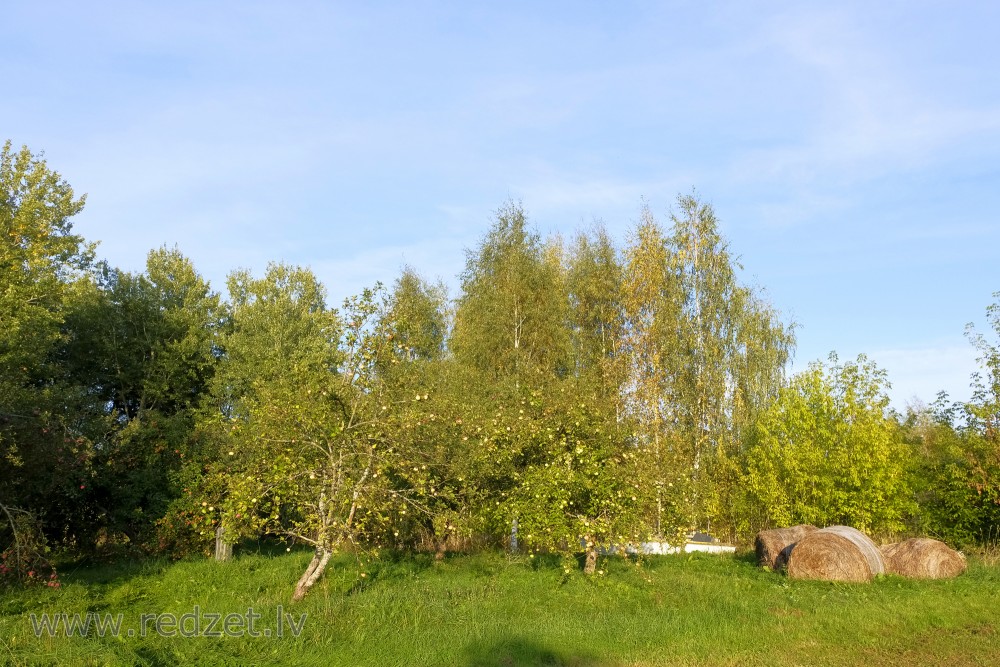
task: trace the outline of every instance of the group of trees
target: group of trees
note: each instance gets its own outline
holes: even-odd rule
[[[150,251],[145,272],[130,274],[95,260],[95,248],[73,233],[70,220],[85,203],[40,157],[5,144],[0,169],[0,577],[36,577],[45,570],[47,545],[83,551],[120,547],[181,555],[206,549],[222,528],[226,540],[270,536],[313,546],[316,555],[295,590],[301,598],[339,549],[453,549],[506,544],[515,536],[522,550],[586,554],[585,568],[593,571],[598,549],[654,537],[676,540],[692,529],[707,529],[739,540],[764,527],[797,522],[848,523],[877,532],[923,531],[961,542],[989,540],[1000,516],[1000,354],[986,336],[969,332],[983,357],[972,403],[915,410],[902,417],[888,411],[886,376],[865,359],[814,365],[794,378],[785,377],[794,342],[793,330],[757,290],[744,284],[710,205],[683,195],[665,227],[647,208],[621,247],[602,229],[543,239],[531,229],[519,204],[502,207],[478,246],[470,250],[456,299],[407,267],[389,290],[378,285],[331,308],[324,287],[308,269],[273,263],[261,278],[240,270],[230,274],[226,299],[214,291],[177,249]],[[1000,301],[989,310],[991,327],[1000,335]]]

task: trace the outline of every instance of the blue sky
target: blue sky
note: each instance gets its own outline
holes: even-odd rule
[[[539,232],[569,234],[598,218],[620,240],[638,218],[643,198],[664,223],[677,194],[693,190],[712,204],[750,282],[762,286],[777,309],[799,324],[796,369],[837,350],[843,360],[864,351],[889,372],[894,403],[901,408],[913,395],[930,402],[939,388],[965,400],[976,354],[962,334],[968,321],[985,327],[985,309],[1000,286],[1000,39],[1000,4],[984,2],[777,3],[723,2],[378,3],[290,2],[36,2],[5,6],[0,53],[0,136],[40,152],[89,201],[76,226],[115,265],[138,271],[151,247],[176,244],[218,288],[235,266],[262,271],[270,259],[310,265],[327,285],[332,304],[379,279],[390,284],[404,263],[451,284],[497,208],[509,197],[521,201]]]

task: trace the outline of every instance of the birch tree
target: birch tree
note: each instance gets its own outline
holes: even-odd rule
[[[393,343],[399,357],[406,360],[430,360],[440,358],[444,352],[447,321],[445,310],[446,292],[443,285],[430,285],[411,267],[405,267],[395,283],[386,315],[391,322],[391,334]]]
[[[547,373],[565,371],[568,363],[568,339],[565,325],[566,299],[561,287],[558,262],[546,257],[545,248],[537,234],[529,230],[523,209],[519,205],[509,204],[497,211],[495,222],[477,249],[468,251],[465,271],[462,275],[462,292],[458,300],[452,346],[458,360],[494,377],[515,376],[531,371]]]
[[[730,251],[712,207],[691,196],[679,196],[676,212],[671,215],[672,233],[668,243],[672,271],[680,288],[675,294],[679,297],[678,347],[672,371],[676,398],[672,417],[688,449],[686,453],[692,476],[691,500],[697,525],[709,529],[711,519],[725,514],[731,504],[729,495],[735,482],[729,460],[736,455],[747,428],[776,396],[784,381],[784,371],[794,343],[792,326],[785,324],[758,291],[740,283],[736,272],[742,268]]]
[[[680,433],[675,427],[674,411],[677,398],[671,366],[679,347],[677,324],[681,317],[678,278],[670,269],[670,256],[665,235],[648,208],[643,208],[641,221],[633,232],[626,249],[622,299],[625,322],[624,348],[620,361],[625,382],[623,389],[626,408],[637,424],[637,443],[642,463],[642,497],[646,502],[646,511],[652,531],[656,536],[675,535],[683,532],[693,520],[687,501],[690,493],[690,471],[683,460]]]
[[[625,392],[628,406],[640,423],[641,445],[648,452],[650,497],[655,499],[653,522],[656,533],[681,533],[693,527],[710,528],[712,519],[726,516],[735,475],[731,459],[737,457],[742,436],[760,409],[776,396],[793,343],[791,330],[757,291],[740,284],[736,274],[739,266],[730,253],[712,208],[690,196],[681,196],[668,235],[647,207],[625,251],[625,274],[622,299],[625,316]]]
[[[624,272],[613,241],[602,227],[598,227],[588,234],[578,234],[568,254],[566,280],[570,309],[569,323],[572,343],[574,372],[577,376],[589,378],[599,387],[602,398],[617,406],[620,402],[621,381],[619,360],[625,328],[621,288]]]

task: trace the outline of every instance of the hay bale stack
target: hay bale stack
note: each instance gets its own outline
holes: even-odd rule
[[[788,558],[788,574],[790,578],[850,582],[866,582],[885,572],[885,565],[881,551],[866,535],[853,528],[845,526],[832,526],[813,532],[805,536],[794,546]]]
[[[938,579],[958,576],[966,570],[967,564],[964,556],[938,540],[926,538],[912,538],[899,543],[883,546],[881,550],[886,564],[887,572],[910,578],[923,579]]]
[[[787,563],[787,554],[795,543],[808,534],[817,530],[816,526],[808,525],[797,525],[793,527],[761,531],[757,534],[755,542],[756,556],[760,566],[778,569]]]

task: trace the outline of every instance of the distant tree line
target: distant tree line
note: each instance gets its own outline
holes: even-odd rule
[[[593,570],[598,549],[654,538],[677,541],[696,528],[741,541],[763,528],[802,522],[850,524],[873,533],[926,533],[959,545],[996,541],[1000,515],[1000,349],[986,334],[968,331],[981,356],[971,402],[951,405],[943,395],[930,407],[899,415],[889,409],[886,374],[867,360],[818,362],[788,378],[795,332],[758,290],[745,284],[710,205],[682,195],[667,223],[659,222],[648,207],[620,245],[598,226],[567,239],[538,236],[518,203],[500,207],[481,242],[469,251],[457,296],[406,267],[389,289],[377,285],[331,308],[325,288],[307,268],[272,263],[262,277],[234,270],[220,296],[176,248],[153,249],[141,274],[118,269],[96,259],[95,247],[73,232],[71,221],[85,203],[38,155],[5,143],[0,165],[0,579],[30,579],[44,572],[51,548],[84,553],[124,550],[182,556],[209,550],[221,525],[227,540],[268,536],[314,547],[316,555],[295,591],[303,596],[338,550],[501,548],[516,524],[518,544],[527,552],[585,553],[585,569]],[[987,311],[992,335],[1000,336],[1000,293]]]

